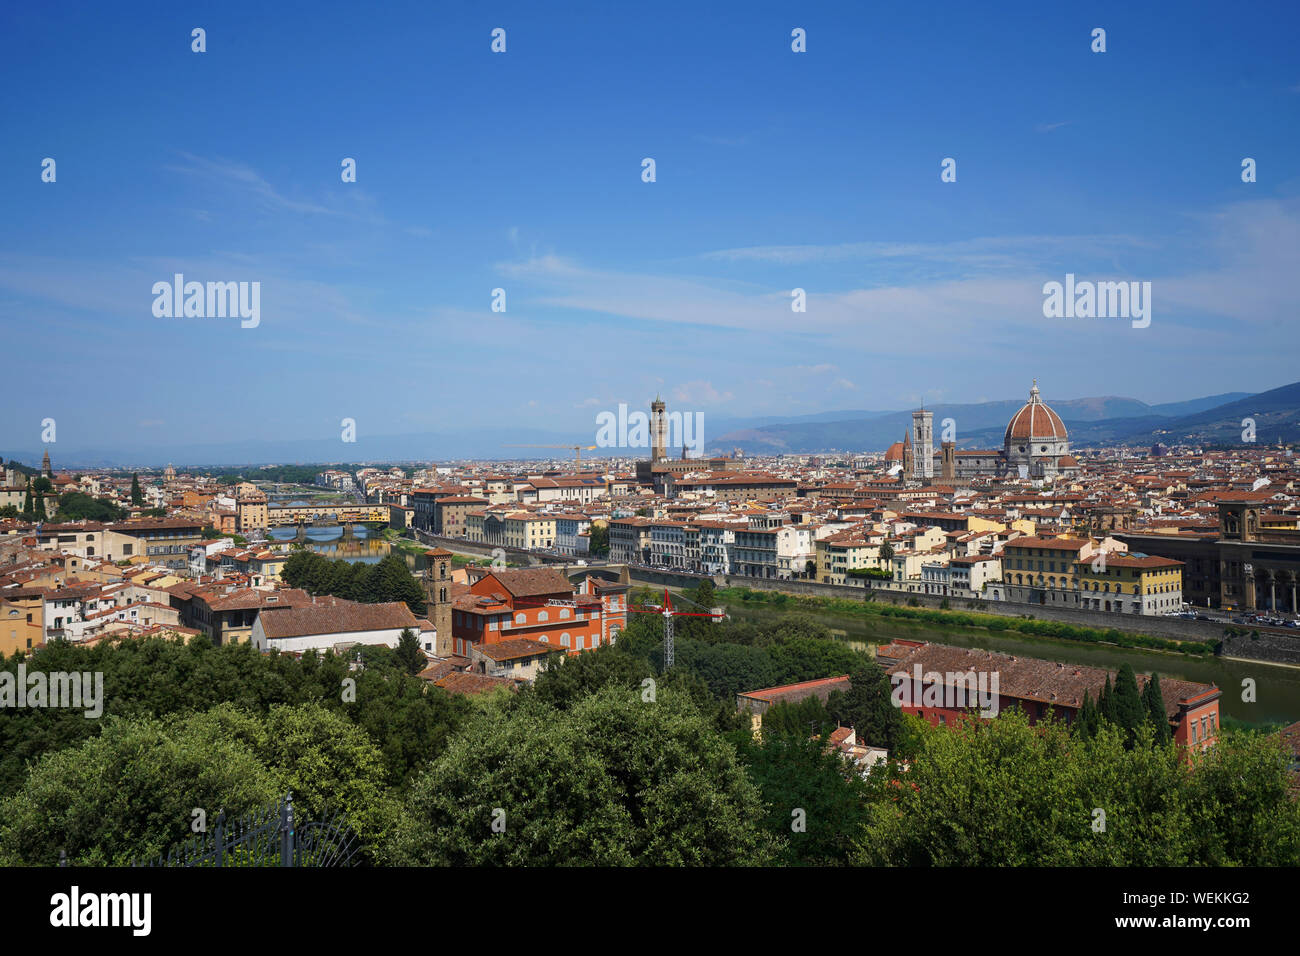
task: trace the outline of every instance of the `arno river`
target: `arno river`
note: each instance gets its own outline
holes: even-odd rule
[[[342,528],[337,526],[309,527],[306,531],[306,546],[324,557],[371,564],[379,562],[393,550],[392,546],[387,540],[371,534],[364,525],[354,525],[353,530],[353,539],[348,541],[342,540]],[[294,540],[296,532],[295,528],[275,528],[268,531],[269,542],[273,544],[289,544]],[[404,557],[412,571],[417,574],[425,569],[423,555],[403,553]]]
[[[872,616],[859,616],[731,604],[726,609],[734,618],[765,622],[795,613],[809,613],[858,650],[897,639],[920,640],[1113,669],[1127,662],[1138,672],[1157,672],[1162,676],[1215,684],[1222,690],[1221,711],[1234,719],[1255,724],[1269,722],[1290,723],[1300,719],[1300,668],[1212,657],[1200,658],[1161,652],[990,632],[979,629],[947,629],[924,623]],[[1253,677],[1256,685],[1256,703],[1242,702],[1242,680]]]

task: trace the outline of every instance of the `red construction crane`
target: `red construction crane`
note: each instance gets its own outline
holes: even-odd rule
[[[664,618],[664,645],[665,649],[664,664],[665,672],[674,665],[674,636],[673,619],[678,616],[706,617],[715,620],[725,618],[725,613],[707,613],[680,611],[673,608],[669,591],[665,588],[663,605],[646,604],[641,607],[628,607],[634,613],[658,614]],[[683,597],[678,598],[696,606],[701,606]]]

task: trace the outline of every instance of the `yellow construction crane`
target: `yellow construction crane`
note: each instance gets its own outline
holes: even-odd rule
[[[541,444],[507,444],[502,447],[523,447],[536,448],[569,449],[573,451],[575,455],[575,474],[580,474],[580,452],[583,450],[594,450],[599,446],[595,445],[585,445]]]

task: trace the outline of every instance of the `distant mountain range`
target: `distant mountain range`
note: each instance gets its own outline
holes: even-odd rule
[[[1257,394],[1232,392],[1186,401],[1150,405],[1132,398],[1104,397],[1046,401],[1065,422],[1073,448],[1119,444],[1146,446],[1159,442],[1167,444],[1241,444],[1244,418],[1254,418],[1258,442],[1300,441],[1300,382]],[[874,413],[837,420],[794,422],[747,427],[717,436],[708,442],[710,452],[725,452],[738,445],[748,454],[813,453],[839,451],[882,451],[896,441],[901,441],[912,422],[910,410]],[[1005,428],[1012,415],[1024,404],[1024,398],[974,404],[940,404],[932,406],[936,445],[942,436],[944,418],[953,420],[958,448],[1001,448]]]
[[[253,440],[207,444],[193,443],[126,449],[50,446],[55,468],[150,468],[172,463],[179,468],[267,464],[353,462],[443,462],[456,459],[572,458],[562,449],[509,447],[515,443],[556,444],[595,439],[582,431],[545,432],[510,426],[434,433],[358,436],[356,442],[344,444],[338,439]],[[1234,444],[1242,442],[1242,419],[1254,418],[1258,442],[1300,441],[1300,382],[1257,394],[1233,392],[1185,401],[1150,405],[1135,399],[1114,396],[1047,401],[1066,423],[1074,448],[1118,443],[1146,447],[1156,442]],[[739,446],[748,455],[882,450],[902,439],[911,422],[911,409],[901,410],[842,410],[795,416],[727,417],[705,415],[706,450],[726,455]],[[933,405],[936,443],[941,437],[944,418],[953,418],[959,448],[1000,448],[1006,423],[1026,399],[1020,398],[974,404]],[[1,458],[38,466],[44,449],[0,449]],[[638,457],[636,450],[600,449],[583,453],[584,460],[606,457]]]

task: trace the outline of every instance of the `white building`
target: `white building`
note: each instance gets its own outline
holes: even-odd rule
[[[261,651],[277,650],[287,652],[341,650],[354,644],[397,646],[403,629],[410,628],[422,645],[436,646],[434,630],[426,621],[417,620],[404,602],[369,604],[332,602],[304,607],[262,607],[254,623],[250,640]]]

